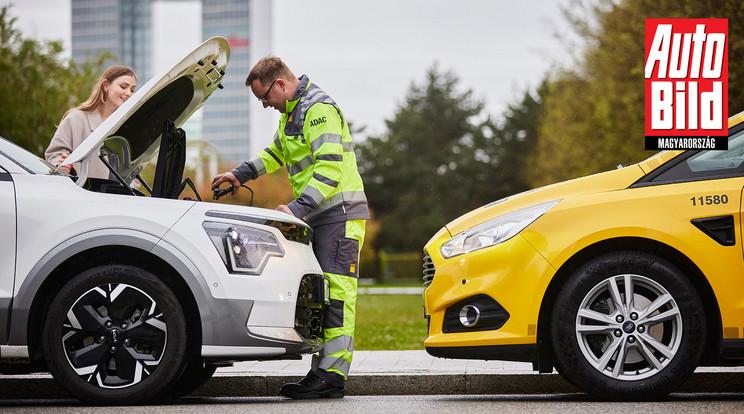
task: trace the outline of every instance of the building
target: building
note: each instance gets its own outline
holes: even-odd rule
[[[71,32],[72,58],[79,62],[105,51],[111,52],[115,56],[112,61],[122,62],[134,68],[141,79],[149,79],[151,75],[152,48],[151,29],[152,25],[151,6],[151,0],[71,0]]]
[[[250,69],[250,0],[202,0],[202,38],[207,39],[214,36],[225,36],[230,44],[230,61],[222,84],[224,88],[213,95],[203,109],[202,129],[203,137],[219,150],[222,160],[228,162],[238,162],[250,157],[250,139],[249,94],[247,94],[244,84],[245,75]]]
[[[244,85],[245,78],[252,64],[258,57],[268,54],[271,49],[272,8],[270,0],[201,0],[202,39],[207,39],[213,36],[227,37],[231,47],[231,55],[225,78],[222,83],[224,89],[217,91],[206,103],[200,115],[196,114],[185,128],[189,129],[189,137],[204,139],[217,149],[222,161],[229,164],[248,159],[271,140],[276,116],[264,110]],[[153,4],[157,0],[71,0],[72,12],[72,58],[81,60],[104,51],[110,51],[117,57],[116,61],[132,66],[144,84],[153,74]]]

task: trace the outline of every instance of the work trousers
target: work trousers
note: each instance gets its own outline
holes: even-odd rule
[[[366,220],[350,220],[348,221],[321,225],[313,227],[313,249],[326,278],[330,285],[330,305],[325,309],[323,328],[323,343],[319,353],[313,356],[312,370],[331,382],[343,381],[347,379],[352,360],[355,319],[355,310],[359,269],[359,257],[364,239]],[[325,373],[338,374],[329,376]]]

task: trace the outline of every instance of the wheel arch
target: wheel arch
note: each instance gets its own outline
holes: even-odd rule
[[[48,253],[32,270],[21,286],[14,302],[11,323],[11,343],[27,344],[32,363],[43,362],[41,340],[41,333],[47,310],[56,292],[76,274],[93,267],[109,263],[134,265],[150,272],[165,282],[175,293],[184,309],[189,340],[189,352],[200,352],[203,334],[202,317],[198,304],[201,298],[197,297],[206,289],[202,278],[189,274],[187,266],[174,255],[164,254],[167,250],[158,246],[159,239],[149,234],[128,230],[117,231],[101,231],[75,237],[62,244]]]
[[[706,324],[714,329],[707,335],[703,357],[701,364],[710,363],[715,364],[720,354],[722,325],[719,306],[712,288],[701,270],[686,256],[678,250],[666,244],[651,239],[636,237],[625,237],[605,240],[588,246],[576,253],[560,267],[548,286],[542,299],[538,318],[537,341],[539,348],[537,367],[542,372],[552,371],[553,361],[549,322],[552,316],[553,304],[561,288],[574,271],[586,262],[607,253],[622,251],[636,251],[655,255],[664,259],[677,266],[693,285],[698,292],[705,308]]]

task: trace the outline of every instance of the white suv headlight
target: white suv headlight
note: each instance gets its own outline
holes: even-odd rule
[[[459,234],[442,245],[440,249],[441,253],[445,258],[449,258],[505,242],[517,234],[559,202],[559,199],[547,202],[514,211],[492,219]]]
[[[260,274],[269,258],[273,256],[284,257],[284,250],[273,233],[255,228],[219,222],[204,222],[203,226],[217,250],[230,273],[254,274]]]

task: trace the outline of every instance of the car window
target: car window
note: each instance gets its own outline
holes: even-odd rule
[[[48,174],[52,171],[53,167],[51,164],[24,149],[1,137],[0,138],[0,153],[27,171],[36,174]]]
[[[713,150],[703,151],[689,158],[686,162],[691,171],[695,172],[704,171],[724,170],[734,168],[739,168],[744,162],[744,131],[740,131],[737,135],[733,136],[729,139],[729,148],[725,151],[717,151]]]
[[[694,179],[717,178],[721,178],[737,176],[744,176],[744,130],[740,130],[729,137],[728,150],[707,150],[699,151],[687,157],[654,178],[653,182],[682,181]]]

